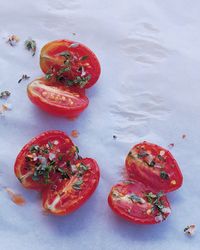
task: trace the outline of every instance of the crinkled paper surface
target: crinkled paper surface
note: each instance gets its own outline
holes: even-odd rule
[[[0,91],[9,90],[11,94],[9,100],[12,104],[13,109],[0,118],[0,250],[7,250],[67,250],[102,250],[132,250],[199,249],[200,237],[199,195],[200,191],[200,164],[199,160],[200,148],[200,70],[200,17],[199,12],[200,4],[199,0],[170,0],[166,1],[156,0],[51,0],[29,1],[24,0],[8,1],[0,0]],[[60,129],[69,134],[73,129],[77,129],[81,135],[73,141],[79,146],[81,155],[96,158],[101,169],[101,179],[97,190],[88,202],[77,211],[66,217],[48,216],[42,213],[40,196],[36,192],[23,190],[13,173],[13,167],[15,159],[22,146],[38,133],[51,129]],[[112,185],[121,180],[125,156],[133,144],[144,140],[148,140],[167,148],[170,143],[174,143],[174,147],[170,149],[181,167],[184,177],[184,184],[181,189],[169,195],[172,208],[172,215],[162,224],[149,226],[135,225],[125,221],[113,214],[107,203],[107,196]],[[37,109],[27,98],[26,91],[27,81],[17,82],[23,73],[31,76],[30,81],[42,74],[39,65],[39,51],[46,42],[63,38],[70,39],[84,43],[96,53],[100,60],[102,68],[101,78],[95,86],[87,91],[90,101],[89,108],[74,121],[53,117]],[[18,206],[11,201],[4,187],[9,187],[26,198],[25,206]],[[24,42],[28,37],[36,40],[38,49],[34,58],[24,47]],[[183,234],[183,229],[190,224],[197,224],[196,234],[190,238]],[[14,47],[6,43],[7,37],[13,34],[19,36],[20,42]],[[118,137],[113,140],[113,134]],[[183,140],[182,134],[187,135]]]

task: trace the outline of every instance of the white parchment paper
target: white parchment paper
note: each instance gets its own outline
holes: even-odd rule
[[[0,250],[68,250],[111,250],[132,250],[199,249],[200,237],[199,195],[200,191],[200,164],[199,160],[200,148],[200,45],[200,17],[199,12],[200,4],[199,0],[169,0],[165,1],[157,0],[51,0],[29,1],[24,0],[6,1],[0,0],[0,91],[8,90],[12,93],[8,101],[12,103],[13,109],[0,118]],[[80,136],[74,140],[79,147],[82,156],[94,157],[98,162],[101,169],[101,180],[97,190],[88,202],[77,211],[66,217],[47,216],[42,213],[40,196],[36,192],[28,191],[21,187],[13,172],[14,161],[22,146],[39,133],[51,129],[60,129],[69,134],[73,128],[80,132]],[[107,204],[107,196],[112,185],[121,179],[125,156],[134,144],[147,139],[164,147],[174,142],[174,147],[170,149],[180,166],[184,176],[184,186],[179,190],[169,195],[173,213],[165,222],[158,225],[149,226],[135,225],[125,221],[113,214]],[[90,101],[89,107],[79,118],[74,121],[53,117],[36,108],[28,99],[26,92],[27,81],[17,83],[22,74],[30,75],[32,80],[42,74],[39,65],[39,49],[49,41],[62,38],[83,42],[98,55],[102,68],[102,75],[97,85],[87,91]],[[11,188],[25,197],[27,203],[21,207],[13,204],[3,186]],[[28,37],[36,40],[38,49],[35,58],[24,47],[24,42]],[[196,224],[197,228],[196,234],[189,239],[182,231],[189,224]],[[20,42],[13,48],[6,43],[7,37],[13,34],[20,36]],[[113,134],[118,137],[113,140]],[[184,133],[186,138],[181,138]]]

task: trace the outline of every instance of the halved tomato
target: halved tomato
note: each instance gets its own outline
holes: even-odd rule
[[[126,168],[129,178],[140,181],[145,184],[153,188],[158,191],[162,191],[166,193],[173,191],[177,189],[181,186],[183,181],[183,177],[178,165],[176,161],[172,155],[169,151],[157,145],[148,142],[144,142],[136,145],[130,150],[126,159]]]
[[[125,219],[135,223],[144,224],[153,224],[161,222],[167,218],[171,211],[170,206],[166,196],[161,192],[157,193],[151,188],[140,182],[127,180],[120,183],[112,187],[111,191],[108,198],[108,202],[112,210],[117,214]]]
[[[42,71],[46,74],[46,78],[49,79],[55,78],[54,79],[62,84],[70,86],[76,86],[80,88],[88,88],[96,83],[100,75],[101,70],[99,62],[95,54],[88,48],[84,45],[73,41],[65,40],[57,40],[48,43],[42,48],[40,56],[40,64]]]
[[[69,118],[73,118],[76,117],[88,106],[89,102],[88,98],[85,95],[84,89],[80,89],[75,87],[70,87],[58,84],[58,83],[51,80],[50,81],[43,78],[38,78],[29,84],[27,89],[28,95],[31,101],[40,108],[45,111],[54,115],[61,116]]]
[[[74,145],[70,138],[63,132],[54,130],[55,131],[48,131],[41,134],[34,138],[22,148],[16,159],[14,167],[15,174],[23,186],[30,189],[41,190],[45,188],[61,176],[61,172],[57,170],[58,168],[63,169],[68,161],[73,162],[77,157],[77,149]]]
[[[46,189],[42,192],[43,205],[44,209],[53,214],[58,215],[65,215],[70,213],[79,208],[92,194],[95,190],[98,184],[100,175],[98,166],[95,160],[88,158],[78,160],[72,164],[67,169],[63,171],[63,177],[60,178]],[[67,173],[67,177],[65,177],[65,173]]]

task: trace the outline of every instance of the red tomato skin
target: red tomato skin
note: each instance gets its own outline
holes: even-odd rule
[[[27,88],[27,93],[29,98],[33,104],[34,104],[44,111],[50,114],[57,116],[63,117],[70,118],[70,119],[78,117],[87,107],[89,103],[89,99],[85,96],[84,91],[85,90],[79,90],[76,88],[71,87],[69,88],[62,86],[54,82],[53,84],[49,82],[43,78],[39,78],[30,83]],[[79,107],[66,106],[62,105],[59,106],[44,100],[41,96],[38,96],[33,93],[33,89],[32,86],[37,80],[45,82],[44,83],[44,85],[54,86],[54,87],[59,89],[63,89],[63,93],[66,93],[67,91],[72,92],[70,91],[77,92],[80,96],[81,106]]]
[[[88,164],[92,165],[91,175],[92,183],[88,183],[91,185],[87,185],[86,193],[82,194],[76,193],[78,194],[73,194],[73,190],[68,192],[73,196],[70,200],[70,195],[68,196],[69,200],[67,204],[56,208],[54,209],[49,209],[49,204],[53,204],[52,200],[56,197],[58,193],[63,193],[64,188],[68,188],[68,186],[72,184],[70,184],[71,180],[61,181],[62,182],[56,181],[53,185],[58,187],[56,189],[52,190],[52,186],[49,186],[48,189],[44,189],[42,193],[43,207],[45,211],[51,214],[61,216],[67,215],[73,212],[79,208],[81,206],[89,199],[96,189],[98,185],[100,177],[100,172],[99,167],[97,163],[94,159],[88,158],[82,158],[84,159],[77,160],[76,163],[81,162],[86,165]]]
[[[22,176],[22,172],[23,172],[22,168],[24,167],[25,161],[25,157],[31,145],[38,144],[40,141],[50,137],[51,135],[51,138],[54,138],[54,136],[56,141],[59,138],[65,139],[67,144],[66,146],[66,150],[74,146],[73,142],[71,140],[64,132],[56,130],[51,130],[53,131],[47,131],[40,134],[29,141],[22,149],[19,153],[16,159],[14,166],[14,172],[16,176],[19,180],[23,186],[24,188],[31,189],[35,190],[40,191],[46,188],[50,184],[43,184],[32,180],[31,176],[25,179],[25,183],[21,180]],[[74,156],[72,154],[71,158],[72,160]]]
[[[61,40],[56,40],[48,43],[41,49],[40,58],[40,66],[42,70],[45,74],[49,72],[49,70],[52,66],[56,66],[56,67],[58,71],[61,67],[62,61],[56,54],[60,53],[67,50],[67,51],[71,51],[73,52],[78,51],[76,52],[80,54],[80,56],[85,56],[85,55],[89,56],[89,59],[88,59],[90,63],[92,68],[89,71],[91,78],[88,82],[84,87],[85,88],[89,88],[95,84],[99,78],[101,71],[100,63],[99,63],[98,59],[94,53],[94,52],[84,45],[80,43],[76,43],[79,44],[77,48],[69,48],[68,46],[72,44],[75,44],[76,42],[64,39]]]
[[[145,211],[150,205],[146,200],[146,204],[142,205],[138,205],[138,207],[131,204],[129,207],[130,211],[128,212],[127,202],[125,201],[116,201],[113,197],[113,192],[115,189],[119,190],[123,190],[124,194],[128,193],[126,189],[132,190],[135,193],[139,192],[140,194],[146,191],[156,193],[156,191],[149,187],[148,187],[142,183],[135,181],[131,180],[129,185],[125,182],[127,181],[121,182],[119,183],[112,187],[112,188],[108,197],[108,203],[113,212],[122,218],[132,223],[139,224],[156,224],[162,222],[160,221],[156,221],[155,218],[155,214],[148,215]],[[162,200],[163,204],[171,210],[170,205],[168,200],[165,194],[162,198]],[[170,213],[166,213],[164,218],[163,221],[167,218]],[[131,214],[131,209],[132,211],[134,207],[134,213]],[[147,207],[145,209],[141,208],[143,206]],[[131,184],[132,181],[133,184]]]
[[[155,190],[160,191],[164,191],[162,192],[167,193],[176,190],[182,186],[183,181],[183,177],[180,169],[177,162],[169,151],[155,144],[150,143],[145,141],[145,142],[135,145],[131,150],[133,152],[139,148],[144,147],[149,151],[154,153],[151,154],[156,154],[156,156],[159,152],[164,151],[165,152],[164,156],[166,157],[166,162],[164,162],[165,166],[163,169],[157,169],[153,167],[150,167],[145,164],[141,163],[142,162],[138,163],[138,159],[135,160],[128,154],[125,162],[127,173],[130,179],[136,180],[144,183],[149,186],[150,186]],[[169,178],[167,179],[162,179],[160,176],[161,171],[165,171],[168,174]]]

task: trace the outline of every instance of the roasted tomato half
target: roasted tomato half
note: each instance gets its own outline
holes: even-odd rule
[[[169,215],[171,211],[169,203],[166,196],[161,192],[157,193],[142,183],[135,181],[124,181],[112,187],[111,191],[108,198],[108,202],[112,210],[117,214],[125,219],[135,223],[142,224],[153,224],[158,223],[166,219],[168,215]]]
[[[57,40],[48,43],[42,48],[40,56],[40,64],[42,71],[46,74],[46,78],[49,79],[55,78],[54,79],[62,84],[70,86],[75,86],[81,88],[88,88],[96,83],[100,75],[100,71],[101,71],[99,62],[95,54],[88,48],[84,45],[73,41],[65,40]]]
[[[55,131],[51,131],[45,132],[34,138],[28,143],[24,146],[18,155],[15,163],[14,170],[16,176],[25,188],[33,189],[37,190],[41,190],[45,188],[57,179],[58,176],[61,176],[61,172],[58,171],[64,167],[68,161],[73,162],[77,155],[77,149],[68,136],[64,132],[53,130]]]
[[[79,151],[66,134],[60,131],[47,131],[34,138],[27,144],[23,148],[17,157],[14,168],[15,174],[25,188],[34,189],[42,192],[43,206],[48,212],[57,215],[66,215],[80,207],[92,194],[95,190],[98,184],[100,175],[99,168],[95,160],[88,158],[83,158],[79,156]]]
[[[58,178],[56,182],[43,191],[42,196],[44,209],[50,213],[58,215],[64,215],[68,214],[72,212],[81,206],[92,194],[95,190],[98,184],[100,175],[98,166],[95,160],[88,158],[80,159],[72,164],[65,167],[64,169],[60,170],[61,174],[61,178]]]
[[[162,191],[166,193],[173,191],[177,189],[182,185],[183,179],[182,174],[176,161],[170,152],[163,148],[157,145],[148,142],[144,142],[136,145],[130,150],[126,159],[126,167],[128,174],[129,178],[140,181],[153,188],[158,191]]]
[[[59,84],[53,80],[47,80],[44,78],[38,78],[29,84],[27,89],[28,95],[31,101],[40,108],[45,111],[54,115],[61,116],[69,118],[75,118],[88,106],[89,102],[88,98],[85,95],[84,89],[80,89],[76,87],[70,87]]]

